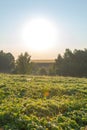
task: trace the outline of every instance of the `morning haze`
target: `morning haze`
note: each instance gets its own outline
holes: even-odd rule
[[[14,0],[16,1],[8,0],[2,0],[4,1],[0,1],[0,48],[6,52],[10,52],[16,57],[22,52],[23,52],[27,51],[32,57],[32,59],[55,59],[60,52],[62,55],[66,48],[70,48],[72,50],[76,48],[77,49],[84,49],[87,45],[87,35],[86,37],[87,31],[87,1],[85,0],[43,0],[45,1],[37,0]]]
[[[87,130],[87,0],[0,0],[0,130]]]

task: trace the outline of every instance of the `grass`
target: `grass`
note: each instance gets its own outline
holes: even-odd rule
[[[85,130],[87,123],[87,80],[86,78],[82,78],[62,77],[37,76],[19,75],[12,75],[0,74],[0,127],[5,130]]]

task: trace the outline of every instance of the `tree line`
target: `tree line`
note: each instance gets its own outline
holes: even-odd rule
[[[26,52],[23,54],[22,52],[18,57],[16,61],[14,57],[11,53],[6,53],[2,51],[4,50],[1,50],[0,53],[0,72],[5,73],[15,73],[24,74],[28,74],[30,70],[30,60],[31,56]]]
[[[16,60],[15,60],[14,56],[10,53],[6,53],[1,50],[0,53],[0,72],[2,73],[6,73],[23,74],[32,74],[49,75],[57,75],[66,76],[83,77],[87,77],[87,49],[82,50],[78,50],[76,49],[73,51],[69,50],[71,49],[66,49],[63,55],[59,54],[58,54],[57,58],[56,58],[54,63],[51,63],[53,64],[48,66],[50,67],[44,67],[38,66],[37,68],[37,65],[31,62],[31,57],[26,51],[23,55],[23,53],[20,54]]]
[[[55,61],[55,68],[54,66],[55,70],[55,74],[58,75],[68,76],[83,77],[83,76],[87,77],[87,49],[81,50],[77,50],[76,48],[73,52],[69,49],[66,49],[64,54],[62,57],[60,53]]]

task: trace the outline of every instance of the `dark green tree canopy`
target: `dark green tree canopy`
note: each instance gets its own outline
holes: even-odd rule
[[[6,53],[1,50],[0,53],[0,72],[4,72],[7,73],[12,72],[15,66],[15,61],[14,56],[10,53]]]
[[[22,53],[19,55],[17,60],[16,61],[16,65],[17,73],[24,74],[28,74],[30,70],[29,71],[30,67],[30,61],[31,57],[26,51],[24,54]]]
[[[62,56],[61,57],[60,53],[55,61],[55,70],[56,74],[60,75],[69,76],[74,76],[83,77],[83,76],[87,77],[87,49],[81,50],[77,50],[76,48],[73,52],[69,49],[66,49],[64,55]]]

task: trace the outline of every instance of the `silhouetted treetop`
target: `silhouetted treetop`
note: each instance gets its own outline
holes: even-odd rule
[[[55,61],[55,73],[59,75],[70,76],[77,76],[81,77],[83,76],[87,76],[87,49],[81,50],[77,50],[76,48],[73,52],[69,49],[66,49],[64,55],[62,56],[61,57],[60,53]]]

